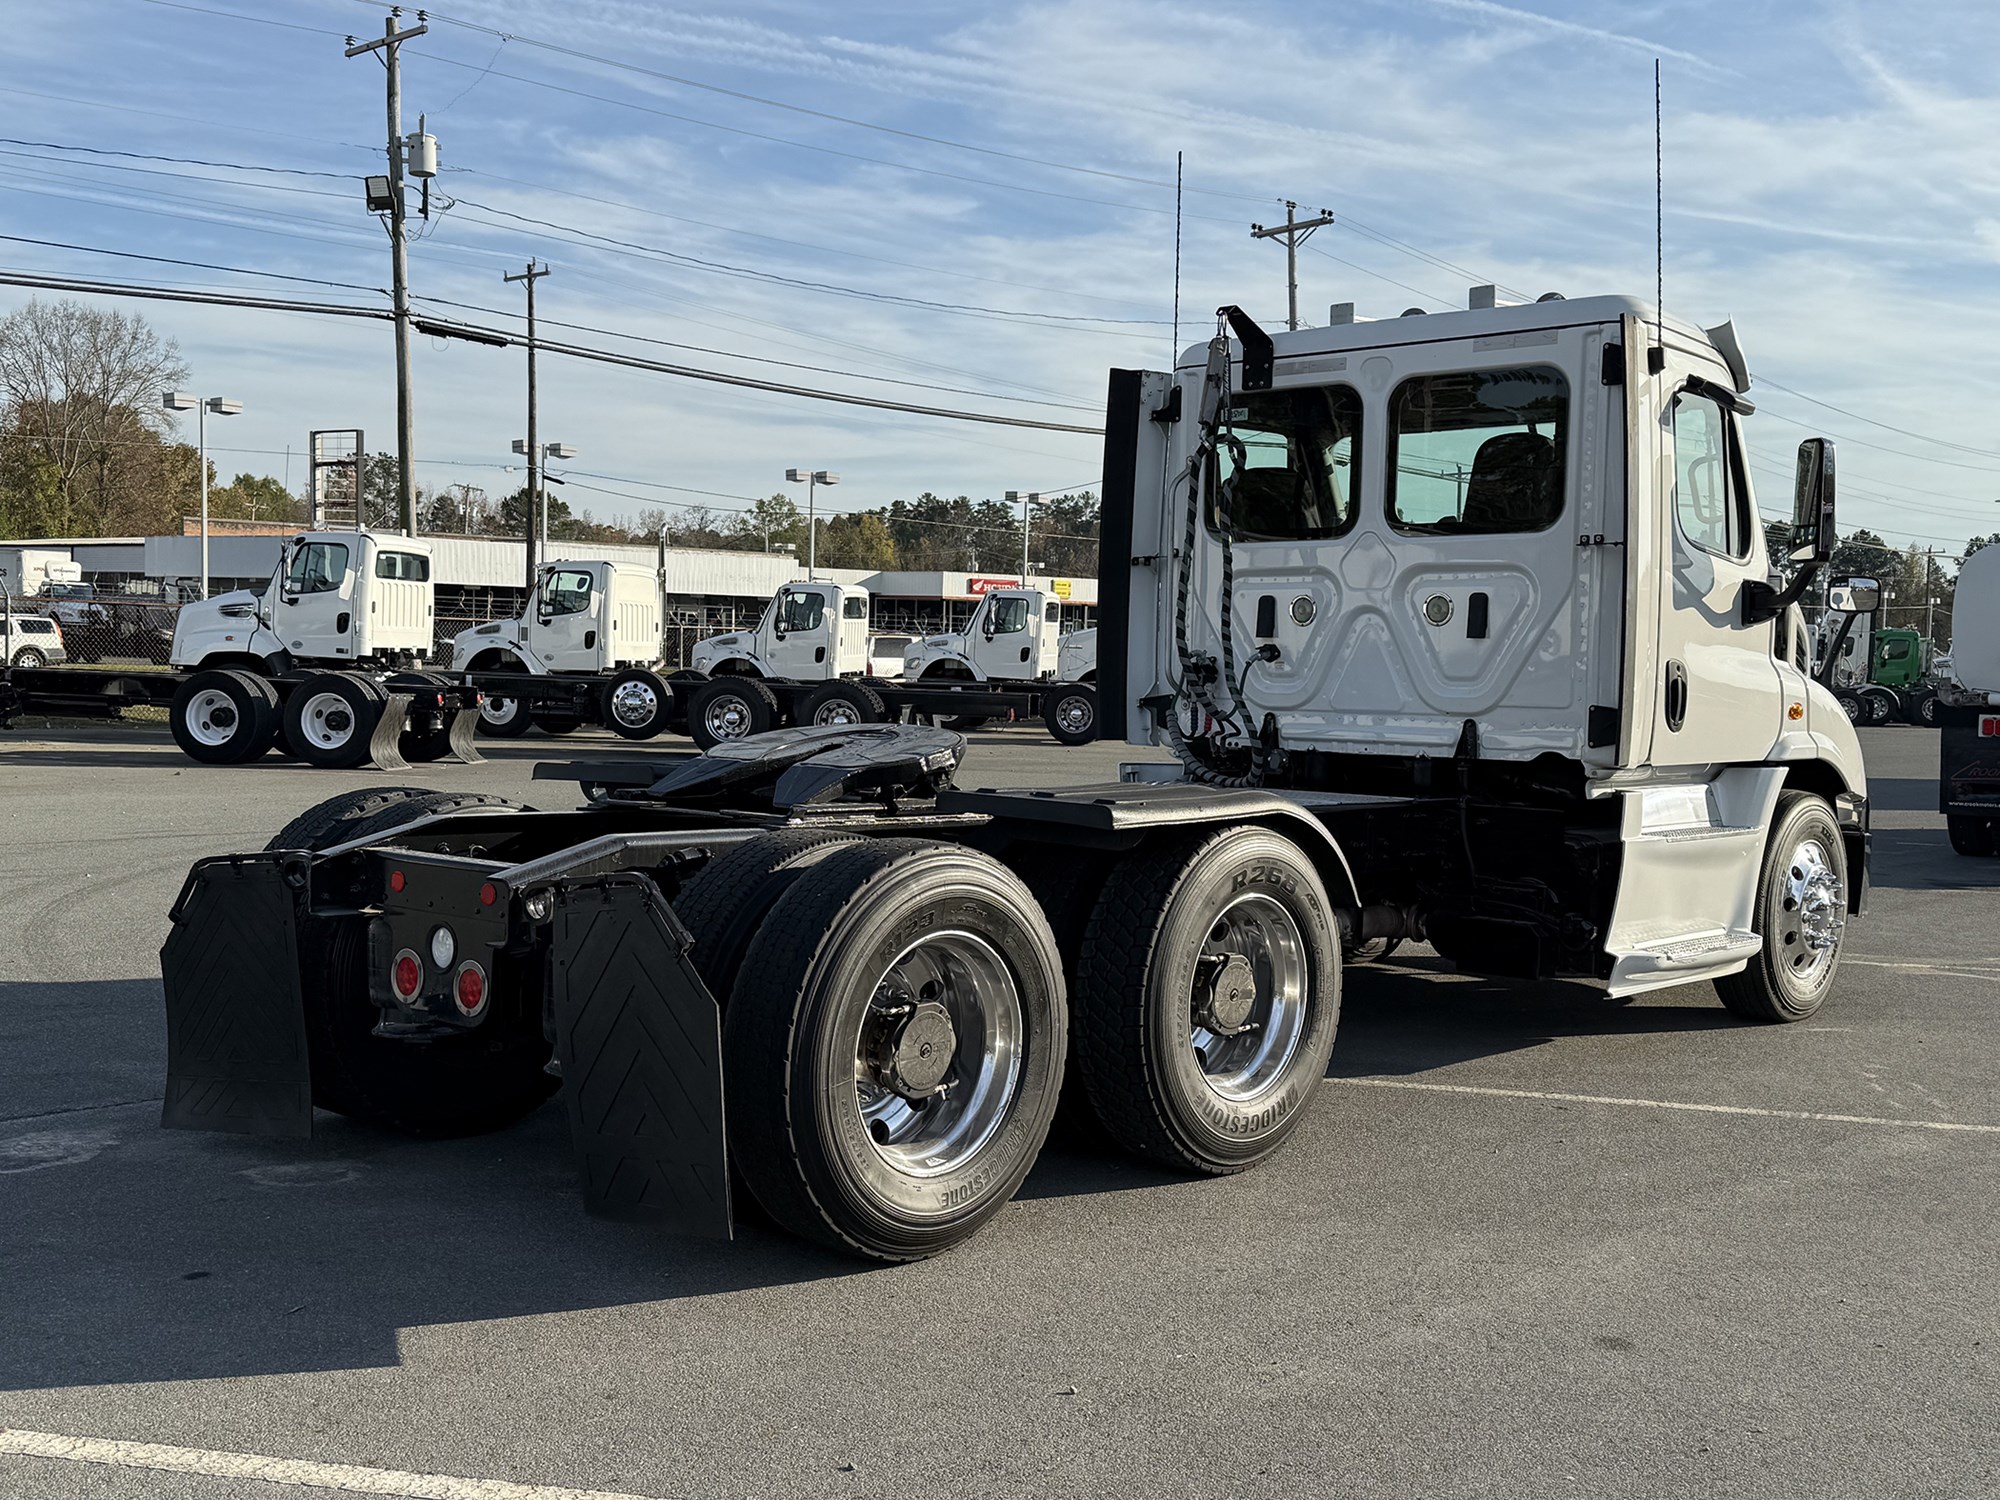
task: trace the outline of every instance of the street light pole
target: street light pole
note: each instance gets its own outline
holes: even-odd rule
[[[840,475],[829,471],[792,468],[786,471],[787,481],[793,483],[804,482],[808,484],[808,582],[814,581],[816,573],[816,487],[820,485],[830,486],[838,483]]]
[[[209,597],[210,567],[210,532],[209,499],[205,436],[205,418],[211,412],[223,417],[238,414],[244,409],[242,401],[221,397],[200,398],[188,392],[169,391],[162,393],[162,408],[169,411],[180,412],[192,409],[197,412],[198,430],[198,456],[200,499],[200,576],[201,598]]]
[[[1031,511],[1042,499],[1040,492],[1007,491],[1005,497],[1009,504],[1019,500],[1023,509],[1023,531],[1021,577],[1021,586],[1026,587],[1029,578],[1030,562]]]

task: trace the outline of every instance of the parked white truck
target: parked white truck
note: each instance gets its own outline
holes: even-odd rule
[[[167,1124],[304,1134],[315,1104],[406,1131],[494,1129],[562,1090],[586,1202],[601,1211],[727,1238],[740,1187],[779,1225],[849,1255],[909,1261],[964,1241],[1015,1195],[1039,1153],[1067,1076],[1114,1140],[1158,1166],[1193,1175],[1241,1172],[1277,1151],[1320,1095],[1339,1021],[1345,952],[1375,938],[1424,937],[1465,971],[1597,982],[1616,997],[1703,980],[1744,1021],[1801,1021],[1825,1003],[1868,878],[1868,796],[1856,732],[1811,667],[1797,596],[1834,548],[1834,454],[1822,439],[1800,445],[1791,542],[1770,556],[1749,483],[1747,370],[1728,327],[1705,332],[1624,297],[1590,297],[1267,335],[1240,312],[1171,371],[1111,373],[1104,467],[1105,569],[1099,672],[1107,729],[1173,762],[1135,764],[1115,783],[1018,791],[957,788],[961,738],[927,726],[859,724],[784,731],[685,761],[544,768],[596,787],[583,810],[473,809],[415,790],[356,792],[306,813],[264,852],[201,861],[190,873],[162,959],[168,1022]],[[1835,592],[1836,608],[1873,604],[1860,581]]]
[[[1074,746],[1095,739],[1095,688],[1079,680],[1057,690],[1057,602],[1035,591],[997,590],[984,597],[967,632],[923,638],[905,647],[900,681],[871,675],[869,595],[858,586],[812,581],[789,584],[777,592],[754,627],[698,641],[691,654],[691,669],[712,681],[689,691],[689,731],[702,747],[790,725],[833,725],[909,717],[941,720],[951,729],[972,729],[1001,714],[1040,716],[1057,741]]]
[[[2000,856],[2000,544],[1971,553],[1959,570],[1954,597],[1952,649],[1938,660],[1937,708],[1940,731],[1940,810],[1946,815],[1950,842],[1958,853],[1970,856]]]
[[[0,546],[0,592],[19,597],[39,595],[48,583],[81,583],[82,568],[67,549]]]

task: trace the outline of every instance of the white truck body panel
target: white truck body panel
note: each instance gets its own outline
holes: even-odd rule
[[[1071,632],[1062,637],[1058,645],[1056,679],[1063,682],[1095,681],[1097,666],[1098,631],[1094,626]]]
[[[184,605],[177,614],[170,662],[177,667],[196,667],[213,657],[249,655],[266,660],[282,652],[300,661],[335,663],[402,654],[429,655],[434,627],[434,594],[427,543],[420,539],[355,532],[302,532],[287,542],[278,571],[262,596],[241,590]]]
[[[1991,545],[1970,555],[1960,569],[1954,598],[1952,647],[1948,666],[1953,679],[1961,688],[1974,693],[2000,696],[2000,545]]]
[[[1001,587],[985,593],[963,632],[949,632],[922,638],[905,651],[903,676],[914,678],[933,675],[969,676],[978,681],[1028,681],[1056,676],[1060,637],[1060,600],[1039,590]]]
[[[662,617],[658,579],[651,570],[606,560],[556,560],[541,568],[534,596],[517,619],[489,622],[460,632],[453,639],[453,670],[490,669],[512,661],[533,674],[610,672],[621,666],[651,664],[659,659]]]
[[[754,627],[698,641],[690,653],[691,668],[712,675],[732,673],[805,682],[869,675],[869,593],[856,585],[797,581],[777,591]]]
[[[26,547],[0,547],[0,590],[17,597],[33,595],[50,582],[78,583],[82,581],[82,567],[67,550]]]

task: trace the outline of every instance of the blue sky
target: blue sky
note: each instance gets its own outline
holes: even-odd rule
[[[1163,364],[1172,340],[1174,152],[1186,153],[1181,342],[1223,301],[1282,322],[1283,252],[1248,235],[1289,197],[1338,217],[1301,255],[1301,308],[1313,323],[1345,299],[1372,315],[1459,305],[1474,278],[1523,291],[1650,293],[1653,281],[1651,72],[1665,59],[1667,305],[1705,324],[1733,316],[1764,384],[1752,433],[1763,508],[1784,509],[1792,447],[1809,430],[1841,439],[1844,520],[1928,545],[2000,529],[1994,353],[2000,346],[2000,105],[1986,76],[2000,44],[1996,7],[1762,0],[1657,4],[1402,0],[1214,5],[1088,0],[985,5],[748,3],[710,10],[622,0],[453,0],[404,51],[407,125],[427,111],[452,200],[410,252],[416,294],[514,312],[521,293],[499,279],[533,255],[556,268],[537,290],[543,317],[719,351],[702,354],[575,332],[576,339],[714,368],[940,405],[1095,424],[1107,366]],[[11,9],[0,137],[342,175],[292,176],[0,144],[0,233],[384,287],[387,241],[359,200],[359,177],[379,169],[384,99],[378,63],[343,58],[343,33],[379,34],[385,10],[353,0],[76,0]],[[580,449],[570,501],[608,515],[673,501],[738,507],[797,463],[840,470],[836,508],[871,506],[926,489],[979,496],[1095,483],[1096,439],[859,410],[544,357],[541,430]],[[247,402],[215,437],[221,467],[300,476],[309,428],[362,425],[373,448],[393,443],[392,345],[386,324],[149,303],[144,313],[182,346],[198,390]],[[423,339],[415,350],[420,478],[514,489],[508,448],[523,431],[523,355]],[[0,264],[75,275],[260,289],[379,304],[382,296],[0,242]],[[0,312],[30,294],[0,287]]]

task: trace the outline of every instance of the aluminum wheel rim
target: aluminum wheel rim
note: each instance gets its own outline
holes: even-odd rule
[[[1796,846],[1777,885],[1775,921],[1778,960],[1797,983],[1811,988],[1823,980],[1832,968],[1845,925],[1846,907],[1844,884],[1819,837],[1807,837]]]
[[[812,722],[817,726],[845,726],[861,722],[861,716],[855,705],[843,699],[834,699],[820,705],[815,711]]]
[[[657,717],[659,706],[657,694],[645,682],[629,681],[616,688],[612,696],[612,711],[615,718],[621,723],[631,727],[641,727],[651,722]]]
[[[1288,908],[1269,896],[1251,891],[1235,898],[1215,919],[1199,953],[1190,998],[1189,1044],[1210,1091],[1234,1103],[1254,1100],[1277,1085],[1298,1049],[1306,1028],[1309,980],[1304,937]],[[1220,1036],[1204,1023],[1201,1005],[1205,971],[1227,962],[1233,954],[1247,960],[1256,985],[1256,999],[1243,1032]]]
[[[929,1179],[955,1171],[983,1150],[1003,1124],[1019,1088],[1025,1020],[1020,994],[1012,971],[995,948],[978,934],[956,930],[929,934],[901,952],[878,979],[855,1034],[853,1102],[875,1153],[899,1174]],[[954,1033],[951,1065],[940,1092],[914,1102],[896,1089],[881,1065],[882,1053],[911,1007],[924,1002],[941,1005],[950,1016]]]
[[[503,727],[510,724],[521,710],[521,700],[489,695],[483,699],[480,710],[482,719],[489,724]]]
[[[1059,700],[1056,710],[1057,721],[1064,731],[1070,733],[1080,733],[1090,727],[1093,715],[1089,701],[1073,694]]]
[[[228,694],[218,689],[204,689],[191,697],[184,718],[185,727],[196,741],[208,747],[220,747],[228,744],[238,732],[240,721],[235,703]]]
[[[749,704],[745,699],[732,693],[720,696],[710,702],[704,711],[704,725],[715,740],[748,738],[752,718]]]
[[[15,665],[27,668],[38,668],[46,665],[46,661],[39,651],[33,648],[24,648],[15,658]]]
[[[1845,697],[1840,700],[1842,709],[1851,724],[1860,725],[1866,718],[1866,708],[1859,700],[1851,697]]]
[[[356,718],[353,707],[343,695],[330,691],[321,691],[310,696],[300,712],[300,726],[307,740],[322,749],[337,749],[349,743],[355,734]]]

